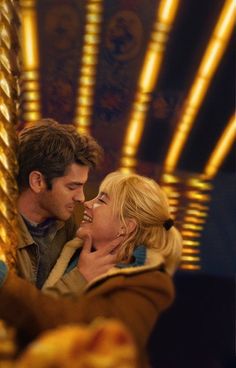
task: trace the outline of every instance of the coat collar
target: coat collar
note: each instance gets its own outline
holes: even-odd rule
[[[96,278],[92,281],[87,284],[85,290],[87,290],[91,287],[98,282],[117,275],[127,275],[136,274],[156,269],[161,269],[164,265],[164,260],[163,256],[158,253],[157,249],[152,248],[151,250],[147,248],[145,264],[141,266],[122,268],[114,267],[104,274]],[[79,238],[75,238],[70,241],[66,243],[56,263],[44,285],[43,289],[44,288],[50,287],[56,284],[57,281],[62,277],[65,272],[70,261],[75,251],[83,246],[83,242]]]
[[[152,248],[152,249],[147,248],[147,254],[145,264],[141,266],[122,268],[114,267],[111,269],[106,273],[96,278],[87,284],[85,290],[87,290],[91,288],[97,283],[101,281],[114,276],[123,275],[133,275],[149,271],[156,269],[156,270],[160,269],[164,267],[164,260],[163,256],[158,253],[156,249]]]
[[[18,244],[17,248],[19,249],[24,248],[35,243],[35,242],[30,233],[27,227],[23,218],[19,213],[18,215],[18,222],[19,226],[18,239]],[[57,231],[63,227],[64,226],[64,222],[62,221],[56,221]]]

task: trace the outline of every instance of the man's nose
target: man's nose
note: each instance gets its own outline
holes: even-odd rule
[[[83,190],[79,190],[81,191],[76,192],[73,197],[73,200],[76,202],[84,203],[85,199],[84,191]]]

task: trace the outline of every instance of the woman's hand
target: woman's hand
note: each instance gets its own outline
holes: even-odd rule
[[[79,260],[77,266],[80,272],[85,279],[90,282],[94,279],[110,270],[116,263],[117,251],[118,244],[112,244],[108,247],[98,250],[92,251],[92,240],[90,236],[87,236],[85,239],[83,248],[80,254]]]

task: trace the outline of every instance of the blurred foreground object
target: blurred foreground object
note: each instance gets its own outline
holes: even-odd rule
[[[12,358],[15,356],[16,352],[15,335],[15,331],[11,328],[6,326],[2,320],[0,320],[0,367],[3,368],[8,368],[13,367],[13,362]]]
[[[48,368],[52,367],[63,368],[137,368],[137,357],[135,345],[129,333],[123,324],[115,320],[108,320],[98,319],[91,326],[71,325],[55,329],[43,334],[28,347],[19,359],[15,368]]]

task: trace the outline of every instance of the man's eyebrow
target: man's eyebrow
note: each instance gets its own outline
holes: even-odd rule
[[[73,185],[78,186],[86,184],[85,183],[85,182],[71,181],[72,182],[68,182],[67,185]]]

